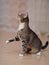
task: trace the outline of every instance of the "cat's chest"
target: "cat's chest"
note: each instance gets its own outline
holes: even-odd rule
[[[24,29],[25,25],[25,23],[20,23],[18,28],[17,31],[22,31],[20,30]]]
[[[28,30],[25,26],[25,23],[20,23],[17,31],[18,31],[18,34],[19,38],[23,39],[29,36],[28,34]]]

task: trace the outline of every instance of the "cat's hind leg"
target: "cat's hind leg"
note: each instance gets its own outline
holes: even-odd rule
[[[41,54],[41,50],[38,50],[34,53],[38,56],[42,55]]]
[[[41,54],[41,51],[35,54],[38,56],[42,55]]]

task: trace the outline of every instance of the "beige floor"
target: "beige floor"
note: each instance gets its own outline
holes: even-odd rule
[[[10,32],[0,31],[0,65],[49,65],[49,45],[48,48],[43,51],[42,52],[41,56],[37,56],[32,54],[28,55],[30,54],[23,56],[25,57],[19,57],[19,54],[21,50],[21,42],[14,42],[7,44],[5,42],[6,40],[15,36],[17,34],[13,32]],[[48,41],[49,39],[49,37],[43,36],[41,35],[39,36],[43,43],[44,45],[47,39]]]

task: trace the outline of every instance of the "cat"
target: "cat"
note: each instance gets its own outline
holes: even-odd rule
[[[41,41],[35,32],[30,29],[29,25],[29,21],[28,12],[27,15],[23,13],[19,14],[18,13],[19,23],[19,28],[18,28],[16,37],[12,39],[6,41],[6,43],[8,43],[14,41],[21,41],[22,43],[22,53],[19,55],[22,56],[26,53],[28,53],[32,50],[33,53],[39,55],[40,55],[42,49],[45,49],[48,45],[48,41],[45,42],[47,43],[43,46],[42,47],[42,42]]]

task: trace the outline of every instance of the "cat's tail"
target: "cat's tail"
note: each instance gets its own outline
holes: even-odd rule
[[[9,40],[6,40],[6,43],[9,43],[15,41],[19,41],[19,38],[17,37],[14,38]]]
[[[44,46],[42,46],[42,49],[48,48],[47,47],[49,43],[48,40]]]

